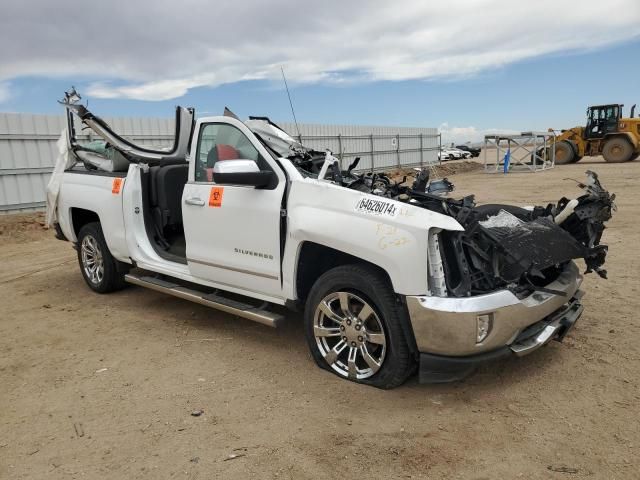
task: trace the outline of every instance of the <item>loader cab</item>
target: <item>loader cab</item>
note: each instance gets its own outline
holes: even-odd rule
[[[618,128],[618,121],[621,117],[623,105],[617,104],[606,105],[592,106],[587,109],[587,122],[584,135],[586,139],[593,138],[601,138],[610,133],[616,132]]]

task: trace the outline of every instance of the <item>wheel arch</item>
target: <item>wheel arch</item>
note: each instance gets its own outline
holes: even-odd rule
[[[77,242],[79,233],[81,228],[85,225],[94,222],[101,223],[101,221],[98,213],[92,210],[76,207],[71,207],[69,216],[72,229],[75,238],[73,240]]]
[[[393,285],[391,277],[385,269],[367,260],[328,246],[310,241],[304,241],[299,245],[294,276],[295,281],[294,290],[298,302],[304,302],[315,281],[324,273],[335,267],[343,265],[354,264],[367,265],[374,268],[382,274],[387,280],[392,287]]]

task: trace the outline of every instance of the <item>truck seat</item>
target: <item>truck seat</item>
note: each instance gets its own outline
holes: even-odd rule
[[[155,221],[159,228],[172,227],[182,224],[182,207],[181,203],[182,195],[188,176],[188,164],[177,164],[179,165],[159,166],[155,166],[150,168],[151,177],[150,182],[152,213]]]

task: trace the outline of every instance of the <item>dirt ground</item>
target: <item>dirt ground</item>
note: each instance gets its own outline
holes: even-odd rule
[[[354,478],[511,479],[632,479],[640,476],[640,400],[639,253],[640,161],[611,166],[600,159],[585,159],[579,163],[536,174],[485,174],[477,171],[450,176],[458,188],[454,194],[475,193],[479,202],[512,202],[518,204],[546,204],[579,191],[566,177],[581,179],[586,168],[597,171],[606,187],[617,194],[619,209],[604,236],[611,249],[607,264],[610,280],[602,280],[591,274],[585,279],[585,313],[563,344],[554,343],[526,357],[489,365],[462,383],[436,386],[418,385],[415,377],[396,390],[382,391],[342,381],[315,366],[306,348],[299,314],[290,314],[286,326],[277,330],[134,286],[104,297],[91,292],[84,284],[71,247],[33,223],[37,216],[0,217],[0,296],[2,304],[0,328],[0,479],[104,478],[108,479],[219,478],[312,479]]]

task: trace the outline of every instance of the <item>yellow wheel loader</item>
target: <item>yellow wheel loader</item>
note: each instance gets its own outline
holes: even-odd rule
[[[626,162],[637,158],[640,154],[640,118],[634,118],[635,104],[631,109],[630,118],[622,118],[622,104],[590,106],[587,110],[587,120],[586,127],[575,127],[568,130],[563,130],[555,139],[555,164],[562,164],[574,163],[586,156],[603,155],[606,162],[617,163]]]

